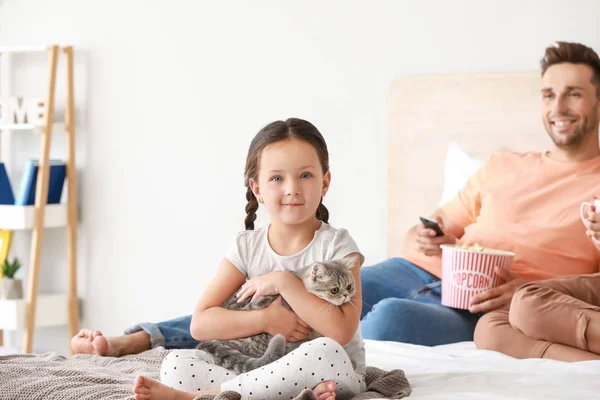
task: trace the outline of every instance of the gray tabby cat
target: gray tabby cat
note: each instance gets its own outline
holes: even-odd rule
[[[267,333],[261,333],[251,337],[221,341],[216,340],[200,343],[197,348],[206,352],[213,356],[215,364],[234,371],[238,374],[245,373],[275,361],[300,346],[301,342],[286,342],[284,336],[280,334],[273,336]],[[350,302],[356,291],[355,280],[351,270],[358,256],[346,256],[344,259],[316,262],[293,273],[303,281],[307,291],[337,306]],[[222,307],[232,310],[256,310],[265,308],[280,297],[279,295],[265,296],[256,301],[251,303],[249,298],[239,304],[235,293],[222,303]],[[305,341],[321,336],[313,330]],[[285,299],[281,298],[283,305],[293,311]]]

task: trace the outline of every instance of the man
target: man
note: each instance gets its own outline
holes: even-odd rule
[[[515,290],[525,282],[560,276],[598,272],[600,254],[586,235],[586,228],[580,220],[580,204],[599,194],[600,163],[598,139],[600,112],[600,60],[593,50],[581,44],[559,42],[557,47],[548,48],[541,62],[543,87],[541,94],[543,123],[554,145],[549,152],[520,154],[510,153],[494,154],[468,182],[455,199],[432,214],[445,231],[445,236],[435,237],[435,232],[420,225],[413,227],[406,237],[404,258],[392,259],[370,268],[363,268],[361,276],[363,287],[363,318],[361,322],[363,336],[370,339],[389,340],[428,345],[473,340],[473,331],[481,313],[508,308]],[[495,269],[506,283],[475,297],[468,312],[440,306],[441,244],[453,244],[458,242],[511,251],[516,254],[511,273]]]
[[[600,360],[600,272],[591,274],[563,276],[552,279],[530,283],[520,287],[513,297],[509,310],[498,310],[488,313],[478,322],[475,333],[475,342],[478,348],[499,351],[517,358],[546,358],[568,361]],[[586,176],[589,186],[598,189],[597,174],[591,173],[598,157],[592,156],[598,142],[585,144],[584,135],[597,138],[600,115],[600,59],[589,49],[572,46],[564,46],[555,51],[548,52],[543,65],[543,107],[548,116],[546,125],[556,141],[569,151],[566,159],[571,159],[578,154],[588,154],[579,160],[590,165],[590,174]],[[599,253],[600,249],[600,212],[597,199],[592,206],[583,209],[581,227]],[[573,251],[572,256],[576,258],[580,255]]]

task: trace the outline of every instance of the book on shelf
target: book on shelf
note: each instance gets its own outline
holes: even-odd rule
[[[5,167],[4,163],[0,163],[0,205],[10,205],[15,204],[15,201],[13,193],[7,171]]]
[[[4,163],[0,163],[0,205],[12,205],[15,201],[10,182]],[[12,232],[8,230],[0,230],[0,277],[2,277],[1,267],[8,256],[10,248],[12,236]]]
[[[36,189],[39,166],[39,160],[35,159],[29,159],[26,163],[24,168],[19,190],[14,204],[22,206],[31,205],[35,204]],[[47,204],[56,204],[60,203],[66,175],[66,162],[59,160],[50,160],[50,168]]]
[[[4,262],[7,258],[10,251],[12,236],[12,231],[8,230],[0,230],[0,277],[2,277],[2,272],[1,267]]]

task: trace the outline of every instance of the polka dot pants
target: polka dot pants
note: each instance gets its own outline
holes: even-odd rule
[[[336,382],[336,399],[348,399],[365,390],[366,386],[364,376],[355,372],[348,356],[341,345],[329,338],[319,338],[303,344],[297,349],[275,362],[247,373],[237,376],[234,372],[212,364],[212,357],[201,350],[174,350],[164,360],[160,371],[161,382],[170,387],[192,393],[202,390],[219,388],[223,391],[228,390],[236,391],[244,397],[250,397],[254,399],[293,399],[303,390],[307,388],[311,389],[322,382],[330,380]]]

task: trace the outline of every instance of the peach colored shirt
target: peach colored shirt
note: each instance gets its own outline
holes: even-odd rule
[[[477,243],[485,247],[511,251],[516,254],[512,266],[513,272],[528,280],[546,279],[559,276],[599,272],[600,254],[585,233],[585,228],[580,218],[580,204],[585,201],[592,202],[594,196],[600,197],[600,156],[580,163],[556,162],[543,153],[496,153],[475,173],[454,199],[441,208],[451,221],[463,227],[465,231],[459,242],[472,244]],[[441,279],[441,256],[428,257],[417,251],[416,246],[405,249],[405,258]]]

